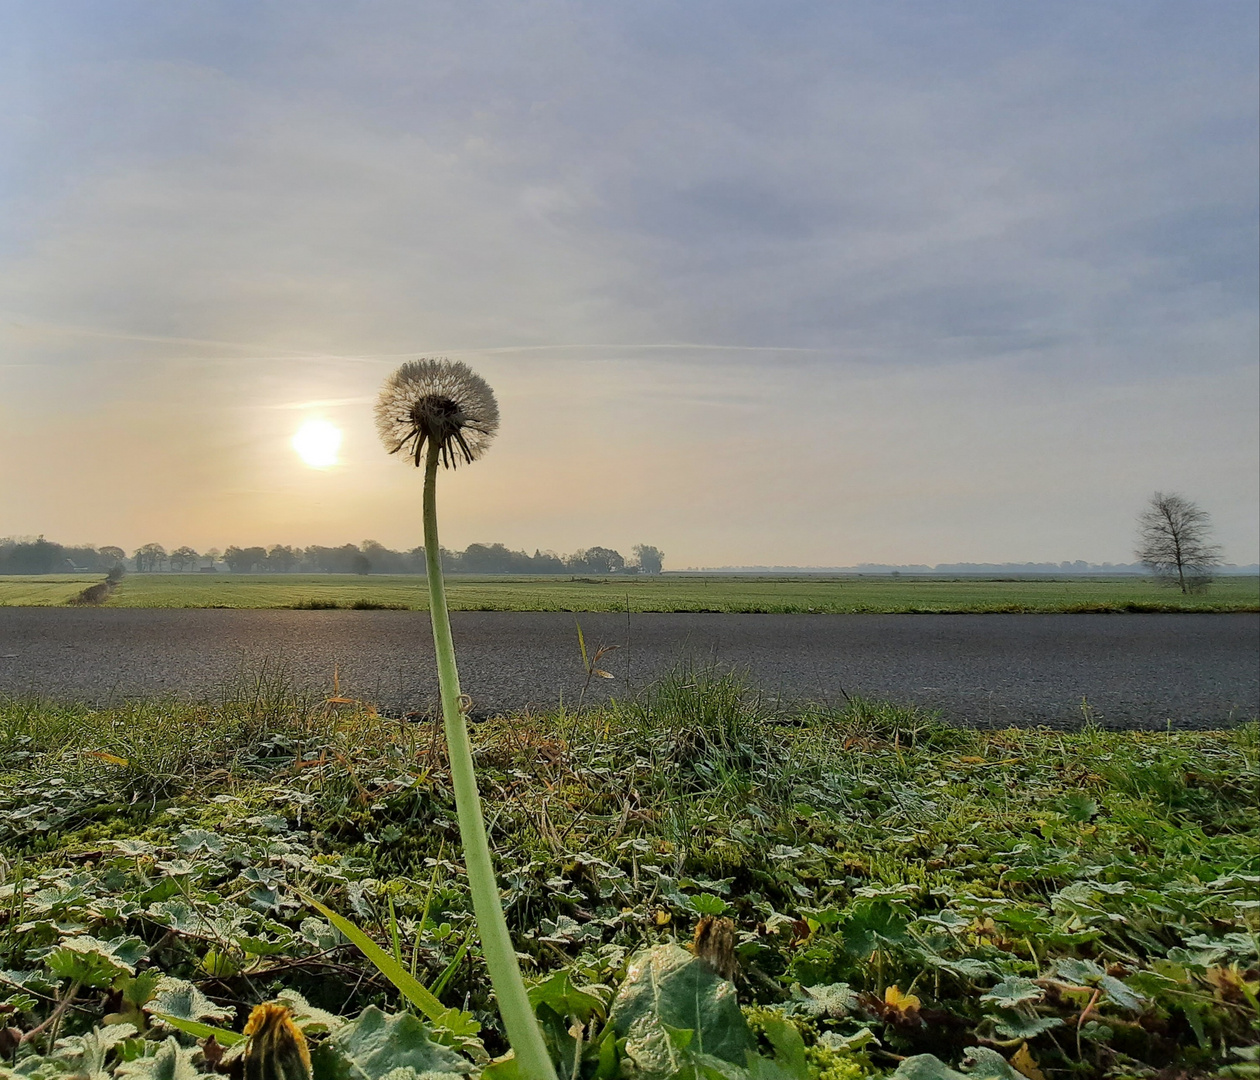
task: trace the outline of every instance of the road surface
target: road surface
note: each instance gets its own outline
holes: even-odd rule
[[[931,707],[949,720],[979,726],[1043,723],[1067,727],[1081,723],[1083,699],[1097,720],[1109,726],[1211,728],[1253,719],[1260,713],[1260,616],[1253,614],[1024,615],[852,615],[592,614],[579,615],[589,649],[603,643],[619,646],[600,662],[615,678],[593,680],[585,700],[637,694],[681,662],[741,669],[771,699],[842,704],[845,694]],[[108,703],[130,698],[172,697],[210,700],[262,671],[282,675],[304,692],[327,694],[338,671],[341,694],[372,701],[393,712],[432,709],[437,693],[427,612],[380,611],[87,609],[0,607],[0,696]],[[477,714],[579,701],[585,680],[573,614],[455,612],[452,619],[462,681]]]

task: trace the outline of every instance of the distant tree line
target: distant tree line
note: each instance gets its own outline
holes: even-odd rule
[[[359,545],[294,547],[286,545],[212,548],[202,553],[184,545],[169,552],[158,543],[143,544],[129,556],[120,547],[64,546],[41,538],[35,539],[0,539],[0,574],[38,574],[76,572],[108,572],[117,565],[138,572],[191,572],[214,569],[222,563],[233,573],[273,573],[424,574],[425,554],[422,546],[406,551],[394,551],[371,539]],[[445,572],[483,574],[582,574],[661,573],[665,554],[653,545],[634,545],[630,560],[614,549],[597,546],[562,555],[549,551],[514,551],[501,544],[471,544],[462,552],[443,548],[440,555]]]
[[[127,555],[123,549],[115,546],[68,546],[49,541],[41,536],[35,539],[0,538],[0,574],[41,574],[83,571],[107,573],[117,566],[127,566]]]

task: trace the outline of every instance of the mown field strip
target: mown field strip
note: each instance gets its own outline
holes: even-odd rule
[[[1222,577],[1203,593],[1185,596],[1154,581],[1135,577],[993,579],[882,577],[633,576],[589,577],[489,577],[452,575],[447,579],[448,598],[452,610],[615,612],[903,613],[1230,611],[1260,611],[1260,577]],[[137,574],[127,577],[107,602],[107,607],[216,608],[398,608],[423,610],[427,602],[422,578],[411,576],[224,574]],[[70,602],[86,587],[100,582],[100,575],[51,575],[0,579],[0,606],[56,606]]]

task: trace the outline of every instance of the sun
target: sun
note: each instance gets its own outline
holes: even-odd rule
[[[320,419],[312,419],[306,421],[293,436],[292,445],[305,464],[312,468],[323,469],[337,464],[338,454],[342,440],[342,432],[330,422]]]

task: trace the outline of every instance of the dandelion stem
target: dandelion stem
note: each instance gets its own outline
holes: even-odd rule
[[[528,999],[502,909],[483,818],[466,723],[460,702],[461,696],[441,568],[436,509],[436,476],[442,446],[434,439],[427,446],[423,502],[424,538],[431,618],[450,767],[466,867],[482,949],[508,1037],[514,1051],[520,1075],[526,1080],[556,1080],[556,1075]]]

